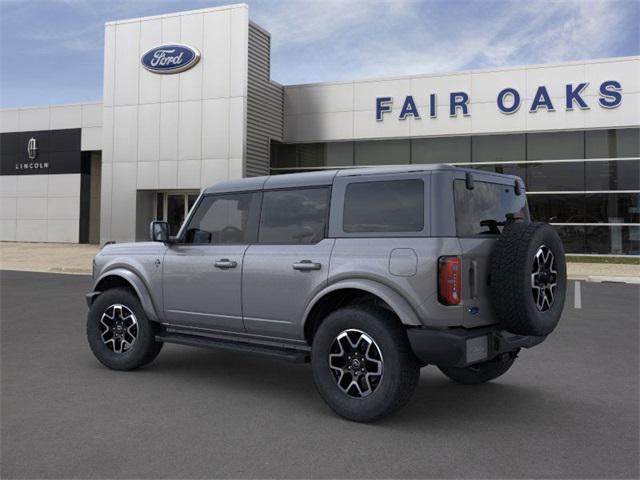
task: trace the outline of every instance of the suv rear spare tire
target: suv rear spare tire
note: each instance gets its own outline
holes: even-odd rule
[[[546,223],[516,221],[505,226],[492,254],[490,280],[491,300],[497,318],[505,330],[516,334],[542,336],[547,335],[553,331],[557,325],[563,310],[567,280],[565,256],[562,242],[555,230]]]

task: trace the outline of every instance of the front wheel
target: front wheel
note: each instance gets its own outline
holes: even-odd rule
[[[87,339],[93,353],[100,362],[109,368],[117,370],[131,370],[144,366],[153,360],[159,353],[163,344],[154,339],[160,329],[159,325],[148,319],[137,297],[131,292],[125,289],[111,289],[98,296],[92,304],[87,317]]]
[[[418,383],[420,368],[412,352],[404,329],[392,313],[380,308],[364,306],[342,308],[332,313],[321,324],[313,340],[311,359],[315,383],[323,399],[337,414],[351,420],[363,422],[378,420],[403,406],[411,397]]]
[[[442,373],[455,382],[467,385],[481,384],[492,380],[499,377],[508,371],[513,364],[517,356],[517,352],[501,354],[496,358],[489,361],[461,368],[457,367],[438,367]]]

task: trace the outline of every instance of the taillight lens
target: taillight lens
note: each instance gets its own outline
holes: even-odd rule
[[[445,256],[438,259],[438,298],[441,303],[447,305],[458,305],[460,302],[461,278],[461,265],[460,258],[456,256]]]

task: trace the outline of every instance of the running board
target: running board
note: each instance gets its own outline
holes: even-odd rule
[[[198,347],[214,349],[218,349],[266,357],[297,363],[307,363],[311,360],[309,353],[292,349],[273,347],[244,342],[214,339],[199,336],[164,332],[156,336],[156,341]]]

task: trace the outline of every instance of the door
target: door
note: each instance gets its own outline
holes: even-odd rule
[[[329,187],[323,187],[265,191],[263,197],[258,239],[258,243],[250,246],[246,251],[243,268],[243,316],[247,333],[289,338],[302,338],[301,322],[304,309],[310,300],[327,282],[330,256],[335,240],[326,238],[326,227],[329,203]]]
[[[196,192],[160,192],[156,194],[156,220],[160,220],[168,222],[170,227],[170,235],[176,236],[184,220],[195,203],[199,194]]]
[[[250,243],[255,242],[259,208],[259,193],[232,193],[227,194],[203,196],[185,227],[181,231],[177,242],[168,248],[164,258],[163,281],[165,318],[169,323],[211,330],[243,331],[241,292],[241,278],[243,257]]]

